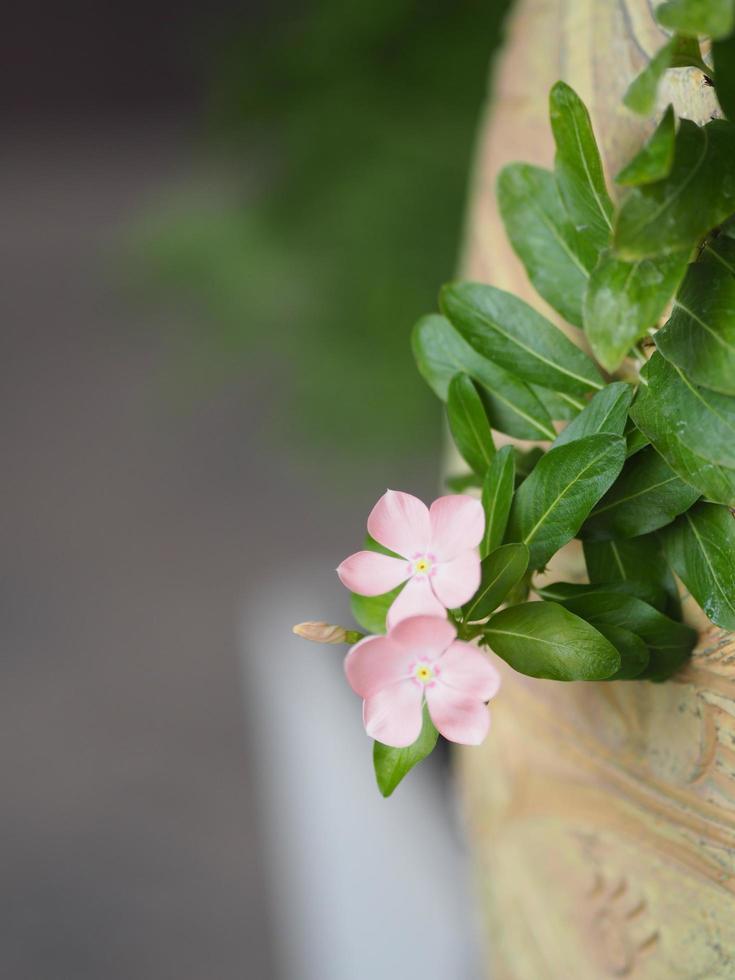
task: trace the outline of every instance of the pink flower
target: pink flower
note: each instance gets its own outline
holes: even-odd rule
[[[343,584],[352,591],[365,596],[374,596],[386,593],[402,583],[406,584],[389,609],[387,617],[388,629],[409,616],[422,615],[445,616],[445,610],[459,607],[473,596],[480,584],[480,561],[478,549],[484,530],[485,518],[480,501],[465,495],[451,495],[437,498],[429,509],[418,498],[406,493],[388,490],[375,506],[369,516],[367,526],[370,535],[383,546],[401,556],[397,558],[366,550],[354,554],[341,563],[337,572]]]
[[[405,619],[391,629],[387,635],[366,637],[350,650],[344,663],[347,679],[355,692],[364,698],[363,719],[368,735],[387,745],[405,747],[415,742],[421,732],[424,699],[434,725],[446,739],[463,744],[476,745],[483,741],[489,729],[490,718],[485,703],[496,694],[500,685],[500,673],[475,646],[456,640],[456,630],[448,620],[430,616],[419,616]]]

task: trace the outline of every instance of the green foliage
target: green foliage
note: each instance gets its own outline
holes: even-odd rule
[[[663,546],[668,561],[712,622],[725,629],[735,630],[735,516],[726,508],[718,505],[702,502],[683,515],[662,533]]]
[[[667,69],[691,66],[697,67],[706,72],[707,67],[702,60],[699,45],[696,40],[675,35],[660,49],[648,64],[629,86],[624,97],[624,103],[629,109],[642,115],[648,115],[654,110],[659,84]]]
[[[629,262],[617,258],[614,253],[605,253],[591,275],[584,301],[584,325],[586,334],[595,356],[605,369],[612,372],[618,369],[634,345],[655,325],[674,294],[686,271],[690,252],[684,251],[654,259],[642,259]]]
[[[699,262],[691,265],[676,298],[670,319],[656,335],[656,346],[666,359],[683,370],[690,380],[709,389],[729,395],[735,395],[735,276],[725,264],[712,262]],[[728,411],[727,402],[722,403],[726,414],[735,415],[735,400]]]
[[[376,779],[381,794],[385,797],[390,796],[409,771],[432,752],[438,739],[438,733],[430,718],[426,704],[424,704],[422,730],[416,742],[406,748],[397,748],[374,741],[373,760]]]
[[[582,535],[593,538],[614,539],[640,536],[659,529],[670,523],[680,514],[689,509],[700,496],[699,491],[679,478],[660,455],[654,449],[649,447],[630,458],[626,463],[618,480],[593,510],[582,528]]]
[[[661,25],[690,37],[705,35],[715,38],[725,37],[735,28],[735,6],[732,0],[667,0],[656,9],[656,17]]]
[[[628,410],[633,396],[633,389],[631,385],[621,382],[608,384],[603,390],[596,393],[581,413],[565,427],[552,443],[556,447],[590,435],[605,433],[622,436],[626,426]]]
[[[495,453],[491,430],[482,402],[471,378],[465,374],[457,374],[450,383],[448,392],[447,411],[449,426],[456,445],[464,459],[478,475],[484,474]]]
[[[597,254],[608,245],[612,228],[613,205],[607,191],[600,157],[587,109],[577,94],[564,82],[557,82],[550,91],[550,121],[556,147],[555,172],[560,193],[572,222]]]
[[[480,586],[472,600],[463,607],[463,617],[468,623],[484,619],[497,609],[524,576],[529,562],[529,550],[524,544],[508,544],[500,547],[490,553],[482,562],[482,573]]]
[[[530,280],[540,295],[569,322],[578,326],[582,325],[582,302],[590,273],[598,257],[586,236],[577,231],[562,202],[555,177],[551,172],[526,164],[511,164],[500,172],[497,187],[498,203],[507,234],[514,250],[524,264]]]
[[[690,484],[714,502],[735,506],[735,466],[729,464],[735,451],[732,436],[733,417],[731,407],[732,400],[691,383],[681,370],[656,353],[647,364],[646,382],[641,388],[631,410],[633,420],[681,479]]]
[[[681,606],[677,585],[664,558],[656,535],[645,535],[634,538],[615,540],[583,540],[583,547],[586,567],[590,582],[597,585],[615,583],[630,593],[639,597],[672,618],[677,619],[681,618]]]
[[[735,31],[727,37],[714,43],[712,49],[715,78],[715,87],[719,103],[727,118],[735,122]]]
[[[735,211],[735,182],[732,171],[735,154],[735,126],[724,120],[714,120],[702,128],[688,120],[681,120],[675,143],[675,158],[671,172],[663,180],[631,188],[623,203],[615,224],[614,243],[617,254],[623,259],[632,260],[666,255],[692,248],[707,232]]]
[[[673,165],[676,128],[676,122],[673,106],[669,105],[658,125],[649,139],[635,156],[615,177],[617,183],[626,186],[634,186],[658,181],[668,176]]]
[[[458,283],[444,286],[440,295],[440,305],[443,312],[469,344],[484,357],[517,374],[522,380],[573,395],[580,395],[603,387],[603,382],[592,361],[555,326],[517,297],[491,286],[469,283]]]
[[[482,632],[484,642],[499,656],[519,672],[535,677],[564,681],[605,679],[613,675],[620,667],[620,656],[614,646],[592,626],[557,603],[543,601],[523,603],[509,607],[492,616]]]
[[[553,439],[554,431],[548,411],[530,387],[474,350],[442,315],[430,315],[419,320],[412,333],[413,352],[419,371],[437,396],[443,401],[447,400],[450,380],[458,372],[464,372],[480,384],[486,410],[493,428],[519,439]]]
[[[648,647],[650,658],[645,674],[649,679],[662,680],[674,673],[688,657],[696,642],[697,632],[686,625],[668,618],[652,606],[635,596],[612,592],[607,592],[561,599],[561,604],[568,610],[595,626],[611,626],[629,630],[642,639]]]
[[[530,548],[530,568],[542,568],[555,552],[575,536],[593,507],[610,487],[622,468],[625,457],[625,442],[620,436],[597,433],[552,449],[541,458],[515,494],[506,537],[510,541],[521,541]]]
[[[482,501],[485,517],[485,527],[479,555],[484,559],[502,543],[507,525],[514,489],[515,468],[514,447],[504,446],[499,449],[487,470],[482,489]]]

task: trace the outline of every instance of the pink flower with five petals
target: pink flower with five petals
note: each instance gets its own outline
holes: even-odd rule
[[[456,640],[456,630],[448,620],[430,616],[405,618],[384,636],[367,636],[350,650],[345,661],[346,676],[353,690],[363,698],[363,719],[367,734],[386,745],[402,748],[415,742],[421,732],[424,700],[435,727],[447,740],[475,746],[484,740],[489,728],[490,716],[485,703],[497,693],[500,685],[500,673],[475,646]]]
[[[445,610],[459,607],[473,596],[480,584],[480,560],[478,548],[484,531],[485,517],[480,501],[465,495],[451,495],[438,498],[429,508],[417,498],[404,492],[388,490],[373,508],[367,523],[368,532],[378,542],[401,557],[392,557],[368,550],[357,552],[343,561],[337,569],[340,580],[350,590],[363,596],[375,596],[388,592],[404,582],[404,587],[391,605],[387,615],[388,629],[407,617],[419,615],[445,616]]]

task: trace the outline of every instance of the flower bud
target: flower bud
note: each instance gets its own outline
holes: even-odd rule
[[[353,644],[362,638],[362,634],[352,630],[348,630],[342,626],[330,624],[322,621],[310,621],[293,626],[293,633],[300,637],[316,643],[331,644],[338,644],[342,643]]]

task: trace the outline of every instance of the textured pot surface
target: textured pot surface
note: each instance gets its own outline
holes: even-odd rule
[[[689,619],[703,629],[692,663],[674,681],[661,685],[646,683],[564,684],[536,681],[505,671],[505,685],[493,708],[493,732],[483,747],[458,753],[488,942],[488,972],[498,980],[592,980],[609,977],[662,978],[735,978],[735,638],[711,627],[689,602]],[[547,90],[560,77],[573,86],[589,106],[609,175],[615,173],[653,128],[654,121],[633,116],[620,103],[628,83],[666,38],[653,21],[649,0],[520,0],[509,23],[506,45],[496,68],[493,102],[481,128],[462,267],[463,277],[513,290],[558,323],[552,311],[535,294],[505,238],[495,203],[494,180],[503,164],[517,159],[551,167],[554,152],[547,117]],[[701,122],[716,113],[712,90],[695,69],[669,73],[661,93],[661,106],[672,101],[679,114]],[[557,560],[558,578],[582,575],[579,549],[571,548]]]

